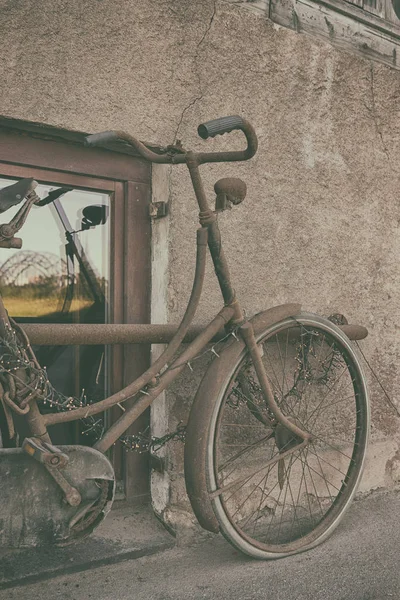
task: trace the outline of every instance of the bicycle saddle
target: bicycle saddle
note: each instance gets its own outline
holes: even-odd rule
[[[0,190],[0,213],[2,213],[9,209],[10,207],[19,203],[32,191],[38,186],[37,182],[32,178],[25,178]]]
[[[216,195],[216,211],[221,211],[225,210],[231,206],[240,204],[245,198],[247,190],[246,184],[241,180],[237,178],[224,178],[219,180],[215,183],[214,188]]]

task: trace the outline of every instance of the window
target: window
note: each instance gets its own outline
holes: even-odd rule
[[[38,194],[42,196],[50,189],[65,187],[73,189],[60,198],[58,205],[32,209],[28,219],[18,235],[24,240],[22,250],[0,249],[0,275],[6,296],[5,302],[11,314],[21,321],[87,323],[149,323],[150,223],[147,210],[150,199],[150,164],[118,147],[114,151],[107,149],[91,149],[83,147],[83,134],[57,130],[41,126],[0,119],[0,187],[24,177],[32,177],[39,182]],[[43,346],[38,349],[43,363],[49,365],[49,375],[56,387],[68,394],[90,393],[95,399],[121,388],[143,372],[148,365],[149,347],[134,346],[78,346],[57,347],[55,352]],[[148,495],[148,467],[146,457],[127,453],[116,444],[114,450],[113,461],[120,487],[129,500]],[[105,223],[80,232],[87,207],[102,206],[107,217]],[[53,432],[59,443],[82,441],[81,429],[68,430]],[[133,426],[131,433],[145,428],[149,416],[144,415],[142,420]],[[13,214],[10,210],[0,216],[0,222],[8,222]],[[121,415],[117,406],[107,417],[112,421]],[[68,231],[75,243],[75,248],[68,244]]]

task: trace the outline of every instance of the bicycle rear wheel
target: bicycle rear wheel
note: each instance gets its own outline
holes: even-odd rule
[[[266,405],[249,354],[245,351],[226,376],[215,403],[208,436],[206,475],[214,512],[224,536],[242,552],[259,559],[278,558],[309,549],[325,540],[342,519],[356,491],[363,469],[369,429],[369,405],[364,375],[353,347],[341,330],[325,319],[307,314],[275,324],[256,336],[263,351],[263,361],[280,410],[294,423],[312,435],[311,442],[303,449],[296,449],[300,442],[286,429],[276,421]],[[279,457],[292,448],[292,453]]]

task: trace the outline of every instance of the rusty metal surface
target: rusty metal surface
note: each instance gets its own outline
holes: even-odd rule
[[[178,330],[179,324],[55,324],[37,324],[25,323],[23,328],[32,344],[37,345],[88,345],[111,344],[166,344],[170,342]],[[340,329],[352,340],[361,340],[368,336],[368,331],[365,327],[357,325],[340,325]],[[205,325],[195,325],[190,327],[182,342],[188,343],[194,340],[204,329]],[[221,333],[216,335],[212,341],[218,341],[224,335],[221,329]]]
[[[32,345],[88,345],[111,344],[168,344],[176,334],[179,324],[51,324],[35,324],[27,323],[22,325]],[[205,325],[196,325],[190,327],[182,342],[188,343],[194,340],[204,329]],[[216,337],[214,341],[222,337],[222,334]]]
[[[233,339],[227,343],[225,348],[219,355],[219,359],[211,363],[202,380],[195,397],[190,413],[186,431],[185,452],[184,460],[185,464],[184,469],[186,488],[193,510],[201,526],[209,531],[218,532],[219,526],[213,511],[209,493],[207,489],[206,470],[208,431],[211,416],[215,401],[222,384],[226,379],[227,372],[230,372],[238,360],[245,346],[244,340],[235,341]],[[268,327],[288,317],[296,317],[302,307],[298,304],[288,304],[269,309],[258,314],[250,320],[256,337]],[[346,335],[365,336],[367,331],[364,327],[344,325],[339,327]],[[352,339],[361,339],[359,336]]]
[[[216,211],[220,211],[225,210],[231,207],[231,204],[236,205],[240,204],[246,196],[247,190],[246,184],[241,179],[235,178],[224,178],[219,180],[214,184],[214,188],[216,195],[216,203],[215,205]]]
[[[364,327],[359,325],[354,325],[351,324],[347,325],[339,325],[339,327],[345,334],[350,340],[361,340],[366,338],[368,334],[368,330]]]
[[[305,441],[309,440],[311,436],[301,428],[294,424],[284,415],[275,399],[274,393],[262,360],[262,352],[257,343],[255,336],[254,329],[250,321],[240,328],[240,333],[245,341],[248,351],[251,357],[254,368],[265,399],[269,408],[278,422],[282,425],[296,437]]]
[[[158,154],[151,150],[141,142],[129,134],[119,130],[99,133],[87,137],[87,145],[95,145],[120,140],[126,142],[139,153],[139,155],[153,163],[166,164],[181,164],[187,162],[187,155],[181,148],[175,147],[167,147],[165,154]],[[256,134],[251,124],[246,119],[241,119],[240,124],[229,130],[240,129],[245,135],[247,143],[247,149],[240,151],[212,152],[213,153],[197,153],[193,155],[198,165],[213,162],[228,162],[248,160],[254,156],[258,147],[258,142]]]
[[[237,341],[233,339],[226,346],[220,356],[219,360],[212,362],[200,385],[191,409],[186,433],[185,452],[185,479],[187,492],[194,512],[201,526],[209,531],[218,532],[219,526],[214,514],[207,490],[206,479],[206,469],[207,435],[210,416],[213,409],[216,395],[225,376],[227,368],[231,368],[238,359],[245,345],[243,340]],[[287,317],[297,315],[302,307],[298,304],[288,304],[269,309],[257,315],[251,321],[256,334],[271,325]]]
[[[193,319],[200,299],[204,278],[206,260],[207,240],[207,230],[200,228],[197,232],[197,254],[195,275],[190,299],[183,319],[174,337],[166,349],[154,363],[139,377],[118,392],[102,401],[87,407],[76,409],[68,413],[54,414],[50,414],[45,417],[45,422],[48,424],[68,421],[82,418],[99,413],[109,408],[134,396],[143,388],[155,377],[159,374],[160,370],[172,359],[179,348],[186,333]],[[211,337],[220,329],[221,325],[213,333]]]
[[[0,240],[3,242],[9,242],[14,239],[15,234],[20,230],[26,221],[27,218],[33,205],[38,203],[40,199],[34,191],[38,184],[36,181],[30,178],[18,183],[14,185],[18,185],[23,182],[27,182],[24,187],[29,190],[25,197],[20,197],[22,194],[17,194],[20,202],[25,199],[25,202],[14,216],[9,223],[4,223],[0,225]],[[0,210],[2,212],[8,208],[6,202]]]
[[[14,184],[9,185],[5,187],[0,190],[0,214],[6,211],[13,206],[23,201],[26,196],[36,188],[38,184],[33,178],[26,178],[21,180]]]

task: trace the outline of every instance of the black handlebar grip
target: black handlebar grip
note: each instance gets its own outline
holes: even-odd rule
[[[222,135],[236,129],[242,129],[244,125],[243,119],[239,116],[232,116],[222,117],[217,119],[209,121],[198,126],[198,134],[202,139],[206,139],[210,137],[214,137],[217,135]]]
[[[118,136],[117,132],[113,131],[106,131],[90,135],[85,138],[85,146],[93,146],[101,144],[113,142],[118,140]]]

